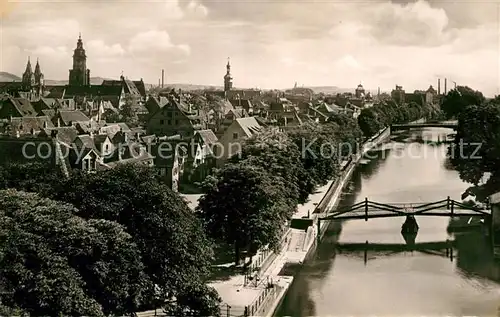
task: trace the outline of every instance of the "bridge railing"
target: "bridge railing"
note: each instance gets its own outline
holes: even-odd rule
[[[464,215],[463,210],[471,211],[471,213],[466,215],[475,215],[482,216],[491,214],[486,210],[482,210],[476,207],[467,205],[461,202],[453,200],[448,196],[447,199],[426,203],[383,203],[371,201],[365,198],[365,200],[343,208],[337,209],[329,213],[327,216],[320,218],[320,220],[331,220],[335,218],[344,218],[351,217],[360,218],[364,217],[366,219],[376,217],[382,217],[385,215],[380,213],[385,211],[387,216],[430,215],[441,215],[445,216]],[[432,213],[433,210],[441,210],[443,209],[449,210],[449,212],[445,214],[440,214]],[[377,215],[373,215],[373,211],[377,211]],[[458,211],[462,211],[462,213],[455,214]]]

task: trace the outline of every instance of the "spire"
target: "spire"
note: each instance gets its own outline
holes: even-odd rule
[[[231,68],[230,63],[230,59],[228,56],[227,61],[227,66],[226,64],[227,74],[231,73],[230,72],[230,66]]]
[[[79,40],[81,40],[81,32],[79,32]]]
[[[35,68],[35,75],[40,75],[41,73],[41,71],[39,63],[39,59],[37,57],[37,60]]]
[[[26,74],[30,74],[32,73],[32,69],[30,60],[30,56],[28,56],[28,59],[25,72]]]

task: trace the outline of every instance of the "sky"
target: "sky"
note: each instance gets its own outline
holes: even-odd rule
[[[222,85],[226,62],[230,56],[235,87],[262,88],[290,88],[297,82],[299,86],[336,86],[344,88],[355,87],[359,84],[370,90],[390,90],[397,84],[409,91],[437,86],[437,78],[448,78],[448,89],[456,85],[467,85],[490,96],[500,93],[500,0],[438,1],[276,0],[128,0],[74,1],[0,0],[1,27],[0,42],[0,70],[22,75],[29,55],[34,62],[38,57],[46,79],[67,79],[72,63],[72,54],[80,31],[88,57],[87,64],[92,77],[119,78],[120,74],[134,80],[142,78],[146,83],[157,84],[164,68],[166,83]]]

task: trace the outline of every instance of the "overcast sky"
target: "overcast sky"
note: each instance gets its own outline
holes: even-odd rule
[[[91,76],[118,78],[122,72],[131,79],[143,78],[148,83],[156,84],[164,67],[167,83],[222,84],[227,57],[231,58],[235,87],[285,88],[293,86],[294,82],[307,86],[329,85],[343,87],[354,87],[361,82],[368,89],[390,89],[398,84],[411,91],[437,85],[437,77],[448,78],[448,88],[453,86],[452,81],[478,89],[489,95],[500,94],[500,0],[466,1],[381,1],[241,0],[190,0],[124,1],[120,0],[84,1],[18,1],[0,0],[2,12],[0,69],[19,75],[24,71],[28,55],[34,60],[38,57],[47,79],[67,79],[73,52],[80,31],[88,57],[87,67],[91,69]]]

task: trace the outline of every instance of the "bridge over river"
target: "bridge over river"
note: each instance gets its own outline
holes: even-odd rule
[[[329,227],[316,251],[295,276],[293,284],[275,315],[282,316],[459,316],[497,316],[500,302],[500,265],[495,263],[489,246],[482,232],[448,233],[447,228],[451,221],[461,215],[478,215],[472,218],[488,218],[488,211],[470,208],[461,203],[461,195],[470,185],[461,181],[457,172],[447,168],[446,159],[447,145],[414,144],[411,140],[418,138],[431,142],[444,139],[454,130],[438,127],[426,127],[400,131],[397,141],[389,141],[376,153],[357,167],[350,182],[344,191],[338,206],[322,216],[330,221]],[[412,213],[419,224],[419,229],[414,241],[407,243],[400,230],[401,225],[408,213]],[[453,262],[445,254],[453,250]],[[446,208],[449,195],[451,204]],[[367,254],[367,264],[364,258],[365,250]]]
[[[455,129],[459,126],[457,122],[444,122],[446,123],[440,122],[442,123],[417,123],[399,124],[395,124],[391,125],[391,131],[409,129],[413,129],[432,128],[438,128]]]
[[[327,216],[319,218],[319,220],[337,220],[364,219],[381,218],[405,216],[442,216],[446,217],[465,216],[475,216],[484,217],[491,216],[491,211],[473,207],[447,197],[446,199],[424,203],[383,203],[371,201],[367,198],[363,201],[349,206],[334,210]]]

